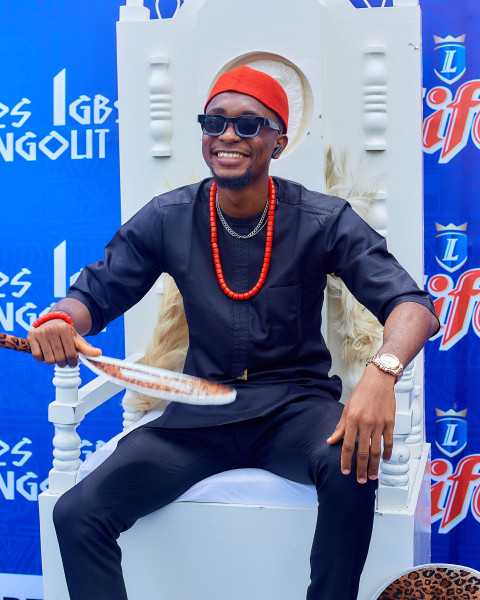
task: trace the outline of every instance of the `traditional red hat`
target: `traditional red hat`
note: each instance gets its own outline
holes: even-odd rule
[[[220,76],[213,87],[204,107],[204,111],[206,111],[207,106],[213,97],[223,92],[232,91],[248,95],[254,97],[267,107],[278,114],[283,123],[285,132],[287,131],[289,109],[287,96],[282,86],[271,76],[247,66],[241,66]]]

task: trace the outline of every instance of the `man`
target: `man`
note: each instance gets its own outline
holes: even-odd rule
[[[370,540],[382,438],[385,461],[392,453],[395,401],[393,387],[404,365],[409,363],[439,326],[430,300],[387,251],[384,240],[368,227],[343,200],[308,191],[298,184],[280,179],[268,180],[270,159],[278,157],[287,145],[288,103],[284,90],[273,78],[244,66],[219,77],[199,118],[203,131],[202,154],[214,178],[156,197],[118,231],[105,251],[105,260],[86,267],[66,298],[51,309],[57,313],[28,334],[34,356],[51,364],[76,365],[77,350],[93,355],[101,353],[80,336],[100,332],[106,324],[132,306],[147,292],[162,271],[172,274],[182,294],[189,327],[190,344],[184,369],[187,373],[236,386],[237,401],[221,407],[170,404],[161,417],[124,437],[111,457],[58,501],[54,515],[71,600],[125,600],[117,536],[141,517],[171,502],[200,479],[231,468],[259,467],[303,483],[314,483],[318,489],[319,511],[311,558],[312,571],[307,600],[355,600]],[[320,333],[323,294],[327,272],[339,274],[356,296],[385,324],[383,345],[343,408],[339,401],[341,385],[337,377],[329,378],[330,357]]]

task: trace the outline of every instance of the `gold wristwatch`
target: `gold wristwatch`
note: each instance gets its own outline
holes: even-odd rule
[[[394,376],[397,383],[401,377],[403,373],[404,368],[402,364],[398,358],[394,355],[389,353],[384,353],[382,354],[377,354],[368,360],[367,365],[371,363],[375,364],[379,369]]]

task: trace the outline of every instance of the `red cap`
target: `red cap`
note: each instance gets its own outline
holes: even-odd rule
[[[287,96],[282,86],[271,76],[247,66],[241,66],[220,76],[216,82],[205,104],[204,111],[206,111],[207,106],[213,97],[223,92],[232,91],[248,95],[254,97],[268,108],[278,114],[283,123],[285,133],[287,130],[289,110]]]

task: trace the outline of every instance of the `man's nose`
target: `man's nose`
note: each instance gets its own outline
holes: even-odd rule
[[[225,130],[219,137],[226,140],[234,140],[236,141],[242,138],[236,133],[233,122],[227,122],[227,125]]]

